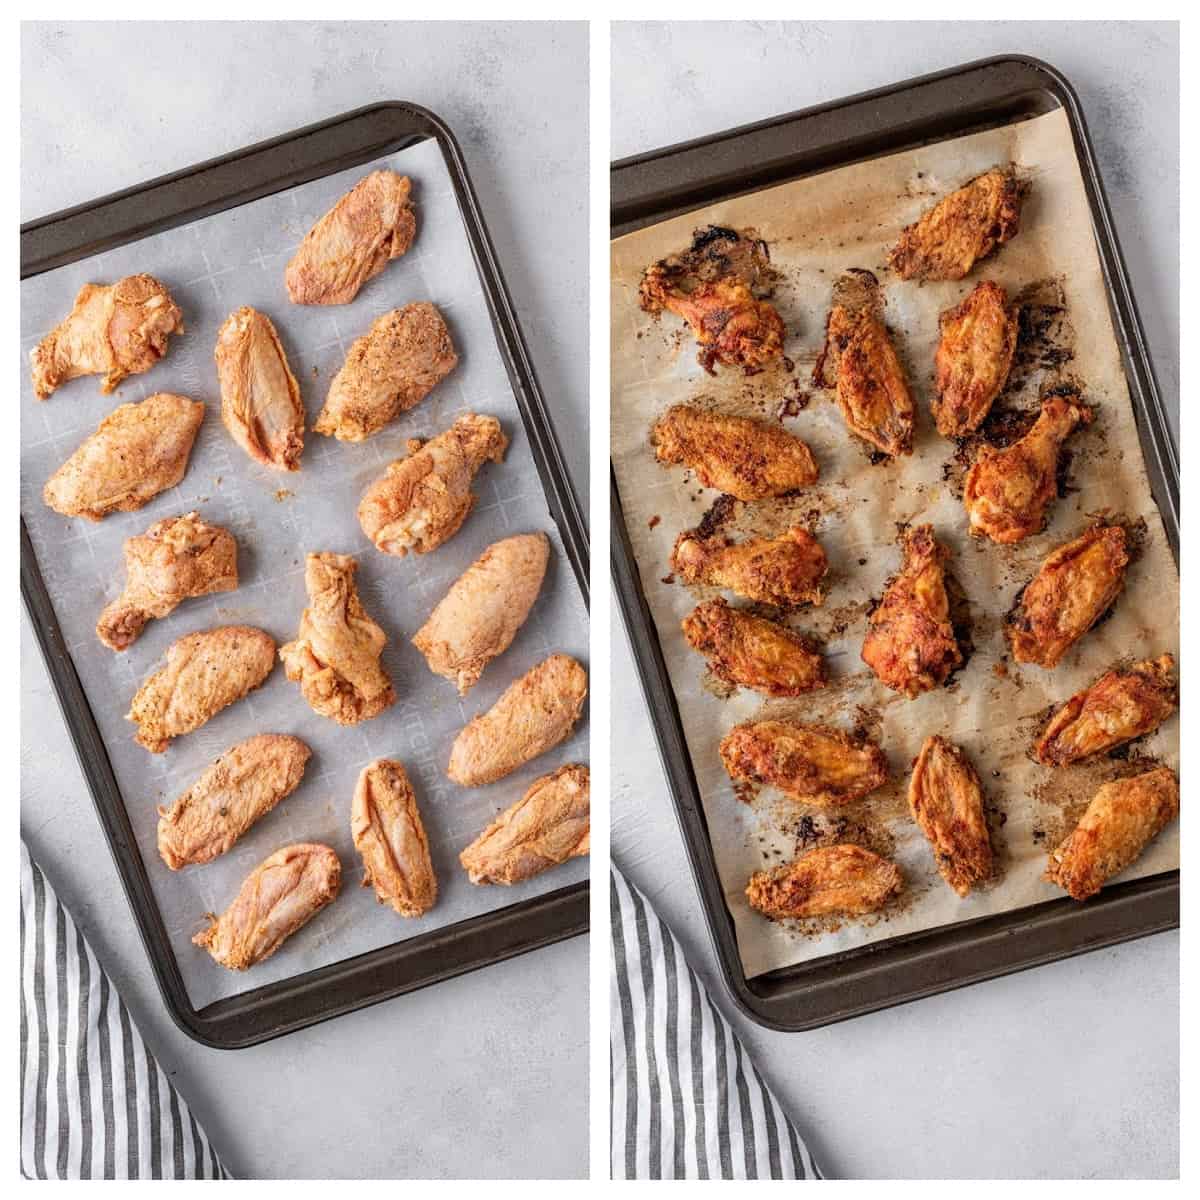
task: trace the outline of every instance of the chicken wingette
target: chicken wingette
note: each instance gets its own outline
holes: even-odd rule
[[[877,911],[903,889],[903,878],[899,869],[893,862],[857,845],[838,844],[812,849],[789,863],[768,871],[756,872],[749,880],[745,893],[750,906],[766,916],[778,919],[792,919],[827,916],[857,916]]]
[[[788,608],[810,603],[820,605],[824,598],[821,583],[828,570],[827,558],[817,539],[797,525],[777,537],[751,537],[737,543],[719,534],[704,536],[697,531],[687,531],[677,538],[671,557],[671,568],[686,584],[705,584],[728,589],[749,600]]]

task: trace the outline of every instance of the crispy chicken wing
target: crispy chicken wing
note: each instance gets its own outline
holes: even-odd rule
[[[286,268],[285,281],[291,302],[306,305],[337,305],[350,303],[364,284],[384,270],[388,262],[403,255],[409,249],[416,232],[416,217],[410,201],[411,184],[408,178],[382,168],[364,177],[311,228]]]
[[[344,364],[333,379],[323,408],[312,431],[344,441],[362,441],[385,427],[398,415],[413,408],[457,366],[458,358],[442,314],[431,302],[419,302],[386,313],[375,320],[366,334],[353,341]]]
[[[737,543],[719,534],[703,536],[697,531],[687,531],[678,537],[671,556],[671,568],[687,584],[704,584],[726,588],[750,600],[782,607],[795,607],[806,603],[821,604],[824,596],[820,584],[829,569],[825,553],[816,538],[797,525],[775,538],[751,537]]]
[[[300,785],[312,750],[297,737],[269,733],[248,738],[227,750],[168,808],[160,806],[157,841],[161,858],[172,871],[191,864],[207,863],[230,850],[240,837]]]
[[[167,393],[157,393],[140,402],[124,403],[112,411],[47,482],[43,492],[44,502],[57,513],[98,521],[112,512],[138,510],[161,492],[179,483],[186,471],[192,447],[204,415],[204,403]]]
[[[587,675],[580,663],[563,654],[553,654],[515,681],[486,713],[475,717],[459,734],[453,745],[447,772],[451,780],[465,787],[477,787],[499,780],[565,740],[579,721],[587,691]]]
[[[376,716],[394,703],[396,696],[391,680],[379,661],[388,636],[366,612],[359,597],[355,577],[358,565],[354,557],[323,552],[306,555],[305,586],[310,602],[302,614],[296,639],[284,645],[279,652],[288,680],[299,683],[303,697],[314,711],[342,725],[352,725]]]
[[[237,544],[232,535],[223,528],[206,523],[195,510],[182,517],[159,520],[143,534],[126,540],[123,549],[127,576],[122,594],[102,611],[95,631],[103,644],[116,651],[125,651],[141,634],[149,620],[166,616],[185,599],[234,590],[238,587]]]
[[[434,673],[454,681],[461,696],[475,685],[486,666],[508,648],[531,610],[541,588],[549,558],[549,540],[543,533],[520,535],[492,543],[450,589],[412,640]]]
[[[1023,589],[1006,621],[1006,633],[1015,661],[1050,668],[1056,666],[1071,646],[1091,628],[1107,610],[1121,592],[1129,559],[1125,529],[1118,525],[1096,525],[1072,541],[1059,546],[1044,561],[1031,582]]]
[[[1178,704],[1178,686],[1174,678],[1174,659],[1169,653],[1159,657],[1108,671],[1087,688],[1073,696],[1051,719],[1035,746],[1035,758],[1048,767],[1069,764],[1103,753],[1154,730],[1174,712]]]
[[[460,855],[460,861],[473,884],[513,884],[521,882],[573,858],[588,855],[590,846],[590,784],[588,767],[578,764],[569,764],[535,781],[520,799],[497,817]]]
[[[1049,856],[1045,878],[1061,887],[1075,900],[1082,901],[1099,892],[1106,881],[1132,864],[1149,844],[1179,813],[1179,787],[1174,773],[1166,768],[1159,768],[1134,777],[1115,780],[1099,788],[1076,828]]]
[[[996,167],[981,175],[941,200],[904,230],[889,256],[889,264],[902,279],[955,280],[964,278],[977,263],[1018,234],[1021,208],[1028,186],[1019,182],[1012,171]]]
[[[269,635],[255,627],[227,626],[190,634],[176,641],[167,651],[165,666],[148,677],[135,695],[126,718],[138,725],[135,741],[153,753],[162,753],[173,738],[194,731],[230,704],[235,703],[264,682],[274,665],[275,643]]]
[[[837,844],[811,850],[786,865],[752,874],[746,889],[746,896],[751,907],[769,917],[778,919],[862,915],[878,910],[903,888],[903,878],[898,867],[889,860],[857,845]]]
[[[950,673],[963,663],[951,620],[944,573],[947,551],[934,538],[932,525],[923,525],[906,531],[901,539],[905,559],[899,573],[890,581],[878,606],[872,613],[860,656],[884,685],[913,698],[944,683]]]
[[[78,293],[71,313],[30,352],[34,391],[39,399],[46,400],[60,385],[78,376],[102,374],[101,392],[109,395],[127,376],[146,372],[166,354],[170,334],[183,332],[182,314],[165,287],[149,274],[139,274],[123,278],[111,286],[87,284]]]
[[[358,519],[365,534],[381,552],[403,558],[410,550],[427,554],[456,534],[477,501],[470,488],[475,475],[486,461],[502,462],[509,443],[496,418],[470,413],[458,418],[449,429],[424,444],[414,438],[408,442],[409,456],[395,461],[365,492],[358,509]]]

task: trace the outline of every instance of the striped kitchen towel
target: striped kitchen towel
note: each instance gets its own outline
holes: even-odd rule
[[[43,1179],[222,1179],[228,1176],[189,1109],[148,1050],[121,999],[49,883],[22,843],[20,941],[21,963],[20,1026],[21,1120],[21,1170],[24,1177]]]
[[[611,1174],[614,1179],[823,1179],[794,1126],[770,1092],[735,1034],[683,957],[677,941],[646,900],[614,867],[610,876],[612,962],[610,976]]]

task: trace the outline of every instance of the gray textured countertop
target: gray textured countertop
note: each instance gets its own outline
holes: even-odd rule
[[[613,767],[613,855],[668,920],[828,1171],[836,1176],[972,1178],[1175,1177],[1179,1153],[1178,934],[1164,934],[804,1034],[780,1035],[757,1028],[734,1011],[717,972],[619,616],[613,614],[612,744],[623,748]],[[1018,52],[1044,59],[1064,72],[1080,93],[1166,400],[1178,431],[1179,57],[1177,27],[1164,24],[922,22],[877,24],[614,24],[612,157],[645,151],[990,55]]]

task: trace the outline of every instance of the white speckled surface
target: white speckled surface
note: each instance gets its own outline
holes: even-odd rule
[[[613,769],[613,856],[658,907],[756,1055],[766,1077],[790,1109],[824,1168],[833,1176],[899,1178],[1156,1178],[1177,1176],[1179,1149],[1178,934],[1161,935],[804,1034],[784,1035],[764,1031],[735,1012],[719,979],[619,616],[613,613],[612,743],[624,749]],[[1178,39],[1176,26],[1042,23],[660,25],[614,24],[612,154],[619,158],[993,54],[1019,52],[1042,58],[1064,71],[1081,95],[1165,398],[1178,429]]]

